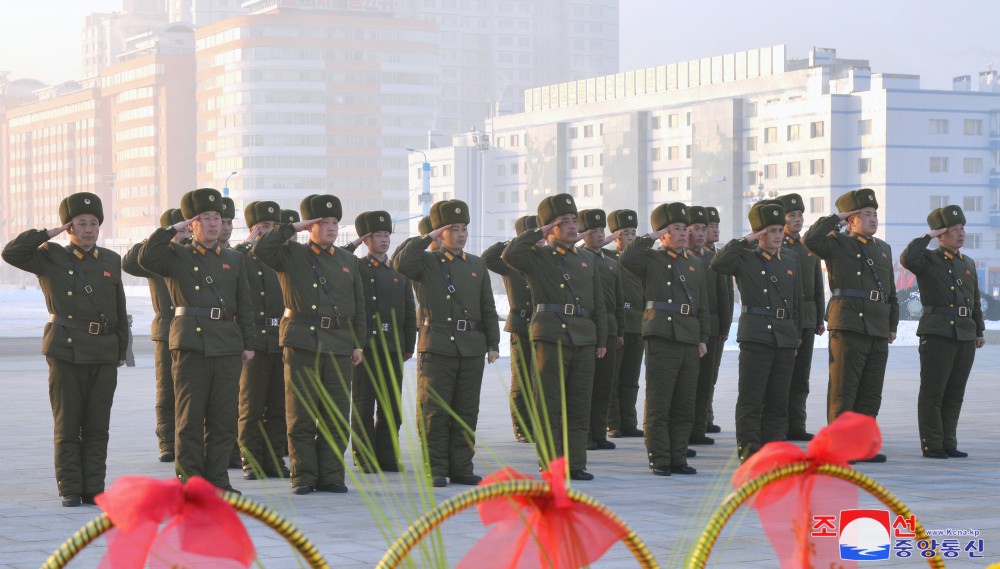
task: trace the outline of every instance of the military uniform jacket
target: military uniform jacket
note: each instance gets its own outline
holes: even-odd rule
[[[841,220],[835,214],[818,219],[803,236],[803,243],[807,249],[826,262],[831,296],[827,308],[828,329],[833,330],[846,330],[877,337],[886,338],[897,330],[899,314],[893,270],[893,259],[890,246],[882,241],[849,232],[840,234],[837,230]],[[861,292],[865,298],[834,294],[834,289],[847,289]]]
[[[774,256],[757,246],[751,246],[744,237],[732,240],[713,257],[711,266],[720,273],[733,275],[741,295],[744,310],[740,317],[736,340],[755,342],[781,348],[797,348],[801,340],[800,316],[804,307],[802,282],[799,277],[800,265],[794,252],[781,250]],[[770,314],[765,315],[747,311],[755,308],[767,310]]]
[[[255,332],[254,350],[275,354],[281,352],[279,333],[279,327],[273,324],[280,323],[285,308],[280,281],[276,272],[261,261],[251,249],[251,243],[242,243],[232,249],[245,256],[247,277],[253,309]]]
[[[185,315],[175,315],[170,324],[169,344],[170,350],[184,350],[198,352],[207,357],[239,355],[254,348],[253,315],[243,256],[236,252],[217,245],[210,250],[194,240],[188,245],[171,242],[177,231],[171,227],[158,229],[144,242],[139,253],[139,262],[142,268],[164,278],[174,307],[221,309],[220,318]]]
[[[691,249],[688,253],[699,258],[707,269],[707,281],[708,305],[710,312],[710,335],[714,337],[723,333],[728,334],[732,322],[733,302],[729,276],[718,272],[711,266],[711,262],[717,253],[716,250],[703,247],[697,250]]]
[[[48,242],[50,238],[46,230],[27,230],[6,244],[1,257],[11,265],[37,276],[50,314],[83,324],[96,323],[95,328],[102,323],[101,312],[106,318],[107,330],[112,333],[91,334],[87,331],[60,325],[50,322],[45,325],[41,352],[47,356],[77,364],[115,364],[125,360],[129,334],[124,290],[121,278],[121,257],[111,250],[94,246],[90,252],[82,251],[72,244],[65,246]],[[89,296],[85,289],[89,285],[93,292]]]
[[[594,250],[587,248],[586,250],[595,255],[600,271],[607,318],[607,330],[609,336],[623,337],[625,332],[624,299],[620,265],[616,259],[606,254],[603,249]],[[610,345],[607,349],[614,349],[614,345]]]
[[[577,311],[576,307],[582,307],[584,311],[571,316],[564,313],[536,310],[533,314],[530,326],[530,338],[534,341],[545,341],[575,346],[602,346],[608,334],[606,310],[602,282],[596,256],[583,248],[567,248],[557,243],[539,246],[537,242],[542,238],[542,229],[532,229],[524,232],[512,240],[502,255],[504,261],[513,268],[523,273],[530,287],[534,304],[553,304],[567,306],[566,312]],[[570,277],[569,283],[563,278],[563,269]]]
[[[900,264],[916,275],[921,301],[924,306],[930,307],[965,308],[965,315],[936,313],[925,310],[919,321],[917,334],[942,336],[953,340],[970,341],[983,336],[985,327],[981,307],[977,273],[974,260],[966,255],[940,247],[932,251],[926,249],[932,238],[926,234],[911,241],[900,257]]]
[[[622,266],[620,273],[622,287],[624,322],[624,332],[630,334],[641,334],[644,309],[644,296],[642,279]],[[605,250],[605,254],[621,263],[621,250]]]
[[[143,269],[139,263],[139,253],[145,241],[136,244],[127,251],[122,261],[122,270],[131,275],[147,279],[151,297],[152,306],[154,310],[154,317],[152,321],[150,337],[151,341],[168,341],[170,324],[174,313],[174,307],[165,280],[160,276]]]
[[[418,295],[422,315],[418,351],[449,356],[472,357],[499,350],[499,325],[488,270],[482,258],[468,253],[455,254],[443,248],[433,252],[425,251],[432,241],[430,237],[412,239],[399,253],[395,260],[396,270],[420,284]],[[449,292],[449,286],[454,286],[453,292]]]
[[[496,243],[484,251],[482,257],[490,271],[502,276],[505,286],[510,307],[504,331],[523,336],[529,336],[529,326],[533,313],[533,305],[530,288],[526,279],[523,274],[507,265],[502,258],[503,250],[509,245],[510,241]]]
[[[370,254],[359,260],[359,265],[364,291],[368,324],[367,330],[368,336],[381,351],[382,347],[380,337],[384,337],[388,351],[394,353],[413,354],[416,341],[417,327],[413,287],[410,280],[395,269],[392,262],[387,257],[383,260],[374,259]]]
[[[825,310],[825,293],[822,278],[822,270],[820,259],[805,247],[800,240],[786,233],[783,242],[783,251],[792,251],[797,255],[799,263],[798,275],[802,282],[803,296],[803,307],[800,322],[802,328],[814,331],[817,326],[822,323]]]
[[[350,356],[353,351],[364,347],[368,339],[363,286],[359,266],[359,259],[344,249],[334,246],[325,249],[311,242],[304,244],[289,240],[295,232],[292,224],[281,224],[258,239],[252,250],[259,260],[277,272],[286,309],[280,323],[280,346],[318,352],[326,352],[341,356]],[[332,293],[334,304],[330,301],[321,282],[322,277]]]
[[[645,302],[662,302],[679,305],[690,304],[694,310],[687,314],[650,308],[644,309],[642,337],[654,336],[682,343],[697,345],[709,341],[711,323],[707,285],[707,268],[696,256],[669,250],[652,250],[654,240],[646,235],[635,239],[622,253],[621,262],[625,268],[643,279]]]

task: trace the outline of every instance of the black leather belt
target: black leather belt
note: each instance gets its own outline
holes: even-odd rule
[[[295,312],[290,309],[286,309],[284,313],[284,317],[309,324],[313,326],[317,326],[322,329],[341,329],[340,319],[335,317],[321,317],[311,316]]]
[[[535,306],[535,310],[539,312],[551,312],[558,313],[570,316],[589,317],[589,311],[582,306],[573,304],[539,304]]]
[[[744,305],[742,308],[742,313],[747,313],[772,317],[776,319],[792,319],[792,313],[784,308],[772,309],[761,307]]]
[[[924,313],[931,314],[938,314],[965,317],[971,317],[972,313],[970,308],[966,307],[951,307],[929,306],[923,306]]]
[[[683,315],[696,316],[698,311],[696,307],[694,307],[690,304],[671,303],[658,301],[647,301],[645,308],[679,313]]]
[[[71,319],[55,315],[50,315],[49,322],[62,326],[86,332],[91,335],[110,335],[115,333],[115,330],[109,325],[98,322],[86,321],[75,321]]]
[[[528,309],[521,309],[517,310],[511,310],[508,314],[508,320],[511,320],[514,316],[518,316],[525,319],[530,319],[532,315],[532,311]]]
[[[882,292],[874,290],[846,289],[839,288],[831,290],[831,297],[840,296],[859,298],[875,302],[885,303],[887,300]]]
[[[433,320],[424,318],[423,325],[438,328],[460,331],[477,331],[482,330],[482,323],[475,321],[462,319],[449,321],[443,320]]]
[[[184,315],[204,318],[208,318],[214,320],[229,320],[235,318],[231,315],[227,314],[225,310],[217,307],[213,308],[179,306],[174,308],[174,315],[179,316]]]
[[[280,323],[280,318],[276,317],[277,318],[259,318],[254,321],[258,326],[273,327],[279,327]]]

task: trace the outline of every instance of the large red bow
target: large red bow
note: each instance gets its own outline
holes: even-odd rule
[[[518,496],[485,501],[478,506],[480,517],[484,525],[496,524],[467,554],[458,565],[458,569],[508,569],[544,567],[550,569],[574,569],[592,564],[604,554],[613,544],[625,536],[624,529],[610,520],[590,505],[572,501],[567,494],[565,482],[565,457],[560,457],[550,463],[548,471],[541,473],[552,489],[550,494],[535,498]],[[532,478],[511,468],[505,468],[483,479],[480,485]]]
[[[220,490],[202,478],[193,476],[184,485],[178,479],[164,480],[132,476],[118,478],[108,491],[96,497],[96,503],[105,511],[115,527],[107,533],[108,549],[101,563],[101,569],[141,569],[147,565],[154,569],[162,568],[204,566],[208,559],[213,567],[228,568],[248,568],[255,558],[255,550],[245,528],[233,508],[219,496]],[[160,524],[168,520],[167,526],[159,533]]]
[[[873,417],[846,411],[832,423],[817,433],[805,451],[788,442],[773,442],[766,445],[737,469],[732,478],[732,485],[737,488],[748,481],[776,468],[796,462],[810,462],[812,467],[804,473],[770,484],[759,492],[752,504],[758,511],[763,527],[780,559],[783,568],[820,567],[834,561],[841,567],[856,567],[854,563],[840,560],[838,539],[828,538],[811,540],[814,515],[839,516],[840,510],[857,508],[857,487],[853,484],[835,477],[816,475],[816,469],[823,464],[847,465],[849,461],[870,458],[878,452],[882,443],[880,431]]]

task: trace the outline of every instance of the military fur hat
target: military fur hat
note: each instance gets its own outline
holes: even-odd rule
[[[447,226],[455,224],[468,224],[470,221],[470,214],[468,206],[464,201],[458,200],[446,200],[437,202],[431,206],[430,216],[432,228],[435,230]]]
[[[227,219],[233,219],[235,215],[236,210],[234,201],[228,197],[222,197],[223,204],[221,217]]]
[[[934,210],[928,215],[927,220],[928,225],[932,230],[948,228],[954,225],[966,223],[966,218],[962,209],[956,205],[949,205]]]
[[[75,216],[86,214],[93,214],[102,225],[104,217],[102,203],[99,197],[95,194],[87,192],[79,192],[66,197],[62,201],[59,206],[59,215],[63,224],[69,223]]]
[[[421,236],[425,236],[431,233],[433,229],[430,216],[429,215],[421,218],[418,224],[418,231]]]
[[[514,226],[517,235],[522,235],[525,231],[538,228],[537,216],[533,215],[526,215],[518,218],[515,222]]]
[[[659,231],[674,223],[682,223],[686,225],[690,224],[689,209],[687,205],[680,202],[672,202],[674,203],[662,204],[654,209],[650,217],[651,225],[654,231]]]
[[[719,212],[717,208],[712,206],[705,206],[704,208],[706,212],[708,223],[721,223],[721,218]]]
[[[280,221],[283,223],[296,223],[301,221],[299,213],[297,211],[288,209],[282,209],[280,212]]]
[[[537,220],[540,226],[547,225],[559,217],[566,214],[577,214],[578,210],[572,195],[563,193],[545,198],[538,204],[537,211]]]
[[[797,211],[803,212],[805,211],[803,199],[798,193],[790,193],[776,197],[777,201],[780,201],[783,206],[786,213]]]
[[[180,210],[175,208],[168,208],[161,214],[160,221],[160,227],[166,228],[186,220],[185,219]]]
[[[638,223],[638,214],[634,211],[629,209],[613,210],[608,215],[608,227],[609,231],[614,232],[625,228],[637,229]]]
[[[707,225],[708,221],[708,214],[704,207],[700,206],[690,206],[688,209],[688,213],[690,221],[690,224],[702,224]]]
[[[276,202],[270,201],[256,201],[246,205],[244,212],[247,227],[252,228],[260,222],[268,221],[278,223],[282,219],[280,206]]]
[[[836,205],[838,212],[843,213],[858,210],[867,207],[878,209],[879,206],[873,189],[867,188],[863,188],[858,190],[849,191],[840,196],[836,201]]]
[[[776,225],[783,226],[785,222],[785,211],[782,203],[778,200],[767,200],[756,203],[750,210],[748,216],[752,231],[757,232],[767,227]]]
[[[587,209],[579,212],[578,215],[579,232],[600,228],[605,228],[607,225],[607,216],[603,209]]]
[[[355,220],[355,229],[359,237],[379,231],[384,231],[392,233],[393,227],[391,216],[387,211],[372,211],[365,212],[357,216]]]
[[[211,188],[201,188],[184,194],[181,199],[181,210],[185,219],[191,219],[203,213],[210,212],[217,212],[221,215],[223,211],[223,198],[221,194],[218,190]]]
[[[340,199],[335,196],[327,194],[318,194],[305,197],[300,204],[300,209],[303,219],[308,220],[326,218],[336,218],[339,222],[342,217],[342,208]]]

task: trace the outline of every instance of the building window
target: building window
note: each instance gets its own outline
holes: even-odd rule
[[[498,231],[501,231],[505,230],[505,223],[504,219],[498,217],[496,226]]]
[[[1000,233],[997,233],[995,236],[995,245],[998,250],[1000,250]]]
[[[437,166],[433,166],[431,169],[431,177],[434,178],[438,176],[438,168]]]
[[[776,127],[768,127],[764,129],[764,144],[775,142],[777,141],[777,131]]]
[[[692,145],[688,144],[685,148],[685,154],[687,159],[690,159],[692,156]]]
[[[516,190],[510,192],[510,202],[513,204],[517,204],[519,201],[519,192]]]
[[[861,158],[858,162],[859,166],[858,170],[860,174],[870,173],[872,170],[872,158]]]
[[[822,121],[811,122],[810,129],[810,134],[811,138],[820,138],[825,136],[825,123]]]
[[[578,167],[578,157],[574,156],[573,156],[571,157],[570,158],[570,169],[577,169]]]
[[[757,151],[757,139],[756,135],[751,137],[746,137],[746,149],[748,152]]]
[[[500,136],[502,137],[497,137],[495,141],[495,146],[498,148],[502,148],[506,147],[506,141],[505,137]]]
[[[944,207],[948,205],[949,197],[947,196],[935,195],[930,196],[929,205],[931,210],[938,209]]]
[[[678,115],[675,113],[667,115],[667,128],[676,128],[678,125]]]
[[[800,166],[800,162],[796,161],[797,162],[790,162],[786,163],[786,173],[787,177],[793,177],[801,175]]]
[[[654,192],[660,192],[661,190],[661,179],[657,178],[655,178],[651,180],[651,191]]]
[[[583,187],[583,193],[584,197],[592,197],[594,193],[594,188],[593,184],[585,184]]]
[[[963,199],[963,210],[967,212],[977,212],[982,211],[982,196],[965,196]]]
[[[863,120],[858,120],[858,135],[862,136],[871,134],[871,119],[867,119]]]
[[[661,149],[658,147],[654,147],[650,149],[650,156],[652,161],[659,161],[661,158]]]
[[[569,130],[569,138],[572,139],[577,139],[578,137],[578,128],[576,127],[571,127]]]
[[[973,135],[977,136],[982,135],[982,120],[974,119],[964,119],[964,135]]]
[[[757,102],[747,102],[747,117],[749,118],[758,117],[758,106]]]
[[[758,171],[747,171],[747,184],[751,186],[757,185],[758,181]]]
[[[810,213],[816,213],[824,211],[824,197],[811,197],[810,200]]]
[[[687,191],[691,191],[692,187],[692,177],[688,175],[685,179],[685,188]]]
[[[593,132],[593,125],[585,125],[584,127],[583,134],[584,138],[588,138],[593,137],[594,133]]]
[[[668,155],[667,160],[677,160],[679,157],[679,152],[680,150],[679,146],[672,146],[668,148]]]
[[[519,172],[519,162],[515,162],[510,164],[509,173],[512,175],[517,175]]]
[[[799,140],[800,125],[797,124],[793,125],[787,125],[787,141],[795,141]]]
[[[515,134],[510,136],[510,147],[516,147],[520,146],[520,136],[517,134]]]
[[[979,249],[981,246],[981,234],[977,233],[971,233],[966,235],[966,240],[965,247],[968,249]]]
[[[497,197],[497,203],[501,203],[499,204],[505,203],[505,196],[503,192],[498,192]]]
[[[692,112],[688,111],[687,113],[686,111],[686,126],[691,126],[692,124]]]
[[[651,127],[654,131],[661,128],[661,117],[657,115],[651,117]]]
[[[604,165],[603,152],[598,155],[599,159],[599,165],[602,166]]]
[[[572,185],[570,186],[569,187],[569,192],[573,197],[577,197],[577,186],[573,185]]]
[[[978,158],[965,158],[963,161],[963,172],[967,174],[978,174],[982,172],[982,159]]]
[[[679,187],[679,177],[670,177],[667,181],[667,192],[674,192],[678,191]]]
[[[593,155],[589,154],[584,156],[584,167],[587,168],[593,167]]]
[[[451,174],[451,165],[447,164],[446,164],[442,166],[442,175],[445,177],[449,177]]]
[[[816,175],[823,176],[825,173],[825,159],[814,159],[810,161],[810,175]]]
[[[497,167],[497,175],[500,176],[505,176],[506,174],[506,165],[504,164],[499,164]]]
[[[949,121],[946,119],[929,119],[929,133],[932,135],[939,135],[948,134],[949,126]]]
[[[948,157],[931,157],[930,162],[929,171],[932,173],[944,173],[948,172]]]
[[[764,179],[777,179],[777,164],[768,164],[764,166]]]

